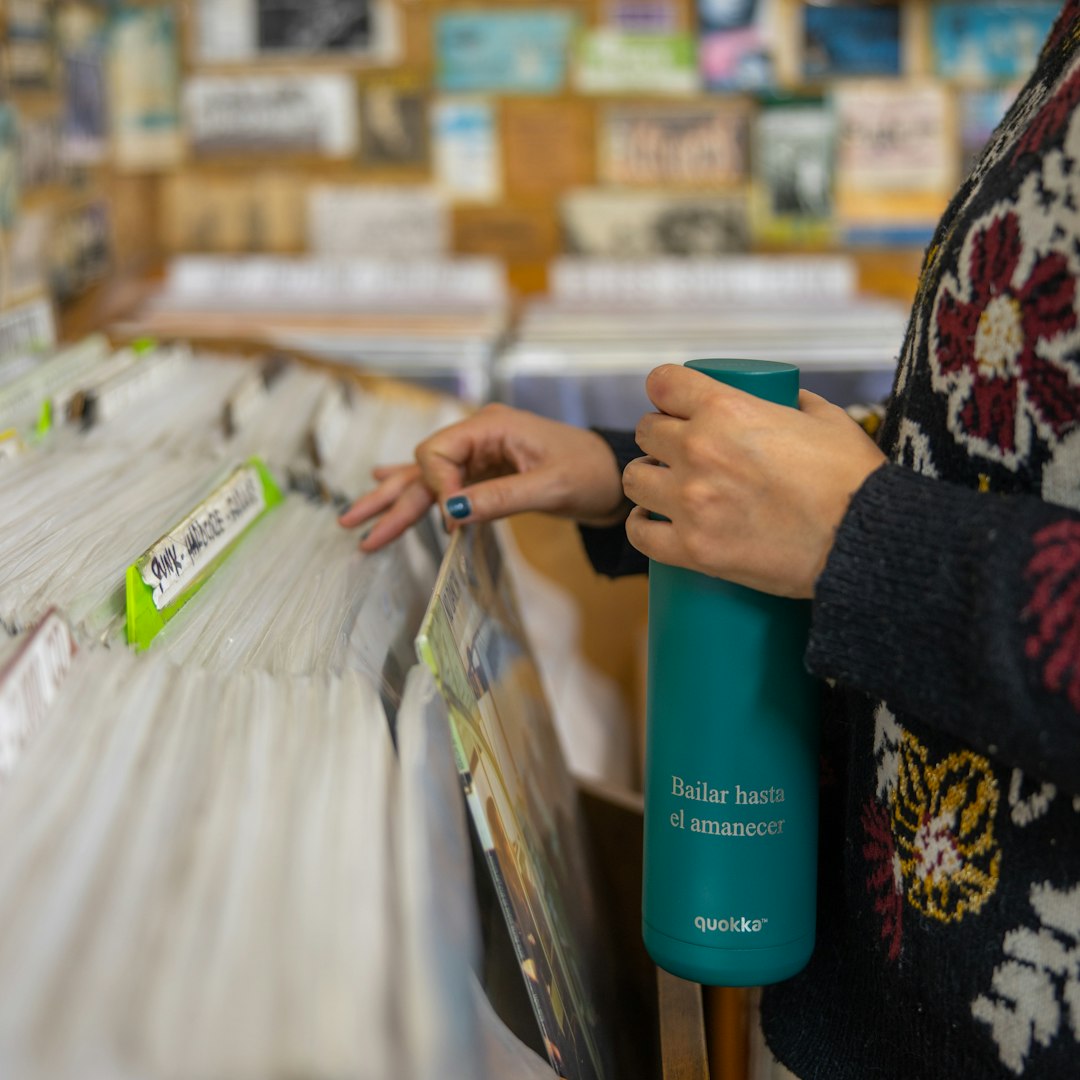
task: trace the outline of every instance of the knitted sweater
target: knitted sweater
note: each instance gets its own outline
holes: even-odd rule
[[[1035,72],[941,222],[929,248],[879,441],[891,461],[872,475],[851,502],[816,590],[807,665],[827,681],[823,748],[818,944],[805,972],[764,992],[762,1018],[769,1047],[801,1080],[984,1080],[1017,1076],[1045,1080],[1080,1077],[1080,153],[1080,0],[1069,1],[1050,36]],[[621,573],[642,567],[617,534],[585,529],[586,546],[598,569]],[[631,436],[610,436],[621,462],[637,455]]]

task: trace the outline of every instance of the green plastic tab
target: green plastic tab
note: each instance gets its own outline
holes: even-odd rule
[[[192,598],[232,552],[239,542],[265,514],[282,502],[284,497],[277,483],[264,463],[259,458],[251,458],[238,468],[251,467],[258,473],[263,492],[264,508],[222,551],[203,567],[187,588],[166,607],[158,609],[153,598],[153,588],[143,581],[138,565],[145,555],[127,568],[125,579],[126,633],[128,643],[143,652],[149,646],[168,621]]]
[[[40,439],[44,437],[51,431],[53,424],[53,411],[51,399],[45,399],[41,405],[35,430],[35,436]]]

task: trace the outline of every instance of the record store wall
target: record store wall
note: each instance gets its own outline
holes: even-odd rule
[[[144,271],[173,252],[333,252],[376,254],[489,254],[503,259],[519,292],[544,291],[550,259],[560,253],[613,256],[704,255],[743,250],[853,250],[876,287],[906,297],[930,228],[1030,68],[1059,4],[942,2],[804,3],[800,0],[470,0],[188,0],[184,3],[89,0],[8,0],[4,28],[4,97],[0,107],[0,224],[4,240],[3,307],[45,289],[66,305],[109,275]]]

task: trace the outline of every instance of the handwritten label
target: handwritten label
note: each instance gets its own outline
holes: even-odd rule
[[[143,582],[151,588],[154,605],[161,612],[195,582],[202,570],[227,549],[266,508],[266,499],[260,473],[251,465],[239,468],[205,502],[168,534],[157,542],[135,565]]]
[[[76,649],[69,626],[56,611],[47,614],[0,676],[0,778],[8,776],[13,769],[28,738],[43,720],[69,669]]]

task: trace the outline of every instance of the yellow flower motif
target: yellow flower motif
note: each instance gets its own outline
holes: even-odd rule
[[[902,733],[898,780],[892,807],[892,825],[906,898],[917,910],[942,922],[960,921],[968,912],[977,913],[996,890],[999,879],[1001,852],[993,831],[999,796],[997,782],[986,759],[970,751],[957,752],[932,765],[927,749],[908,732]]]

